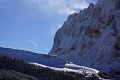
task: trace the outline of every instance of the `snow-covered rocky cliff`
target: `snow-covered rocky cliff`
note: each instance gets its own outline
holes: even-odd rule
[[[78,13],[76,13],[69,15],[67,20],[66,20],[61,28],[57,31],[54,39],[54,43],[53,47],[49,53],[50,54],[57,55],[63,58],[68,61],[73,62],[73,63],[85,66],[93,67],[94,68],[103,70],[109,72],[111,69],[116,68],[120,68],[120,0],[98,0],[96,4],[97,5],[95,5],[91,3],[89,4],[88,8],[87,8],[83,10]]]

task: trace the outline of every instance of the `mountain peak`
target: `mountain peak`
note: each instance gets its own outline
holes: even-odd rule
[[[78,13],[76,13],[69,15],[67,20],[65,21],[63,25],[56,33],[54,41],[53,47],[49,53],[50,54],[52,54],[60,56],[67,60],[76,64],[92,67],[98,69],[104,70],[108,72],[112,69],[110,68],[115,68],[120,66],[120,25],[120,4],[119,6],[120,0],[98,0],[97,4],[95,5],[91,3],[89,4],[88,8],[84,9]]]

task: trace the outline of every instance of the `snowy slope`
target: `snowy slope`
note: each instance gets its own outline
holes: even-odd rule
[[[0,47],[0,54],[1,54],[15,58],[27,61],[28,62],[34,62],[48,66],[55,67],[60,67],[60,68],[65,66],[66,62],[65,60],[57,56],[48,55],[44,54],[39,54],[28,51],[13,49]]]
[[[65,64],[65,68],[63,68],[51,67],[40,64],[36,63],[29,63],[31,64],[38,65],[36,66],[48,67],[55,70],[62,71],[66,71],[64,72],[68,71],[66,72],[72,72],[79,73],[85,75],[86,74],[85,78],[86,77],[92,77],[93,74],[99,78],[101,80],[105,80],[105,79],[100,77],[98,74],[99,71],[95,69],[83,66],[81,66],[71,63],[67,63]]]
[[[32,52],[28,51],[20,50],[15,49],[7,48],[0,47],[0,54],[12,57],[13,58],[19,59],[27,61],[31,64],[37,65],[38,66],[50,68],[56,70],[62,71],[73,72],[84,74],[86,74],[86,78],[87,76],[89,77],[93,76],[91,75],[94,74],[98,77],[100,78],[98,79],[102,79],[98,74],[99,71],[94,69],[83,66],[79,66],[74,64],[70,62],[70,63],[65,61],[65,60],[57,56],[43,54],[39,54]]]
[[[76,13],[69,15],[67,20],[66,20],[61,28],[57,31],[54,39],[54,43],[53,47],[49,53],[50,54],[57,55],[65,59],[66,60],[74,63],[80,65],[91,67],[109,72],[111,69],[120,68],[120,0],[98,0],[97,4],[95,5],[91,3],[89,4],[88,8],[83,10],[78,13]]]

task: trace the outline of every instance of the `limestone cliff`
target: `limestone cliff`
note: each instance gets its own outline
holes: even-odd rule
[[[83,10],[78,13],[74,13],[68,16],[68,18],[64,23],[62,27],[57,31],[55,36],[54,41],[53,47],[49,53],[50,54],[57,55],[62,57],[67,60],[77,64],[91,67],[102,70],[109,71],[114,68],[119,67],[120,69],[120,0],[98,0],[96,4],[97,5],[95,5],[91,3],[89,4],[88,8],[87,8]]]

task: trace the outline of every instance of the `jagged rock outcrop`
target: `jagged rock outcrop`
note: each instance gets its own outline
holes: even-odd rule
[[[62,57],[67,60],[77,64],[92,67],[98,69],[104,70],[106,71],[110,71],[111,68],[115,68],[120,66],[120,24],[120,0],[98,0],[96,4],[97,5],[95,5],[91,3],[89,4],[88,8],[87,8],[83,10],[78,13],[76,13],[69,15],[67,20],[65,21],[63,25],[56,33],[54,40],[54,44],[52,49],[49,53],[49,54],[58,55]]]

